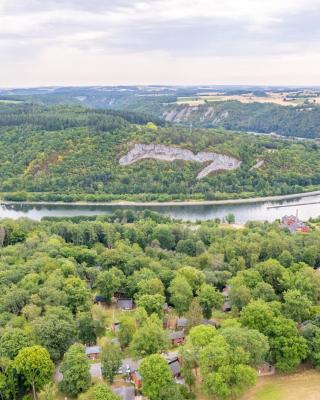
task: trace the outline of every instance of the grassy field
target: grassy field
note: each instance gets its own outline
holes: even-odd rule
[[[193,97],[179,97],[176,104],[183,105],[197,106],[200,105],[205,104],[206,101],[210,102],[219,101],[238,101],[244,103],[252,103],[256,102],[261,103],[272,103],[285,106],[291,106],[302,105],[306,101],[310,101],[310,103],[320,104],[320,97],[303,96],[291,98],[287,97],[287,93],[277,93],[269,92],[267,96],[256,96],[252,94],[234,95],[225,95],[214,93],[206,95],[201,95]]]
[[[308,370],[287,376],[275,376],[259,378],[256,386],[240,399],[242,400],[316,400],[320,399],[320,372],[313,370]]]

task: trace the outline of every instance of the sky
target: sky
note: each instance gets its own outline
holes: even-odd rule
[[[110,0],[0,0],[0,87],[17,87],[75,85],[139,85],[150,84],[177,85],[230,84],[271,85],[320,85],[320,0]]]

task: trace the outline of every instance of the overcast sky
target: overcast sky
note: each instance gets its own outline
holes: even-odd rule
[[[0,0],[0,87],[67,85],[159,84],[233,84],[320,85],[320,0]]]

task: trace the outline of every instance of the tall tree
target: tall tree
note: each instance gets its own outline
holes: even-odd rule
[[[43,388],[45,384],[49,383],[52,378],[54,371],[54,365],[47,350],[40,346],[32,346],[21,349],[18,354],[14,360],[14,366],[18,373],[24,376],[26,382],[32,389],[33,396],[34,400],[38,399],[37,398],[37,391]]]
[[[104,345],[102,349],[101,360],[101,364],[102,374],[105,379],[107,379],[110,384],[113,383],[114,376],[115,376],[121,365],[122,355],[121,351],[118,345],[109,342]]]
[[[142,391],[143,395],[147,396],[151,400],[161,400],[162,396],[161,395],[163,388],[167,388],[174,384],[174,382],[171,371],[166,360],[162,356],[154,354],[144,358],[139,368],[139,371],[142,377]]]
[[[84,346],[80,344],[73,344],[68,350],[65,354],[60,368],[63,378],[59,386],[62,392],[74,397],[87,390],[90,386],[91,381],[89,360],[85,354]]]

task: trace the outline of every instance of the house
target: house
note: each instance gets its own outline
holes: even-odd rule
[[[294,216],[294,215],[287,216],[289,215],[285,215],[281,220],[281,225],[280,223],[281,228],[286,229],[288,229],[291,234],[298,232],[303,233],[309,233],[310,231],[310,227],[309,227],[303,222],[298,219],[298,215]]]
[[[171,332],[169,335],[170,340],[172,344],[172,345],[176,345],[183,344],[185,340],[185,334],[183,330],[179,331]]]
[[[135,398],[135,388],[132,386],[121,386],[123,387],[112,388],[113,392],[121,398],[119,399],[126,400],[134,400]]]
[[[133,308],[133,299],[127,298],[119,298],[117,301],[117,307],[122,310],[132,310]]]
[[[134,384],[136,389],[139,390],[141,389],[142,383],[142,378],[139,372],[140,371],[134,370],[136,371],[131,372],[130,376],[132,381]]]
[[[101,351],[99,346],[86,346],[85,349],[85,353],[90,360],[95,360],[99,358],[100,357],[100,353]]]
[[[180,330],[184,330],[187,327],[188,319],[184,317],[180,317],[182,318],[178,318],[176,322],[176,329]]]
[[[177,357],[173,359],[168,361],[168,364],[171,370],[173,377],[176,378],[180,376],[181,372],[181,368],[180,363],[178,358]]]

